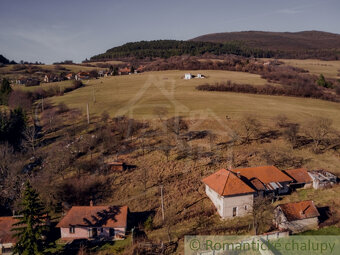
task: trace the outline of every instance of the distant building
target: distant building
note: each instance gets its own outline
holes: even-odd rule
[[[113,161],[115,162],[109,162],[108,165],[110,170],[113,171],[122,171],[126,169],[126,164],[123,162]]]
[[[69,80],[74,79],[74,74],[72,73],[70,73],[66,75],[65,78]]]
[[[184,77],[185,80],[188,80],[193,78],[193,75],[189,73],[186,73]]]
[[[75,75],[75,80],[85,80],[90,79],[90,74],[86,72],[80,72]]]
[[[305,201],[290,203],[282,204],[277,206],[274,210],[274,222],[277,227],[281,230],[288,230],[294,233],[302,232],[304,231],[318,228],[319,221],[318,218],[320,215],[317,209],[314,204],[314,202],[309,200],[310,201]]]
[[[0,217],[0,254],[12,254],[13,250],[13,248],[17,240],[17,238],[13,236],[13,232],[11,231],[12,227],[12,225],[18,222],[18,220],[12,216],[7,216],[9,217]]]
[[[121,75],[126,75],[131,74],[131,68],[129,67],[123,67],[125,68],[121,68],[118,70],[118,74]]]
[[[127,228],[128,206],[93,206],[91,202],[90,206],[73,206],[57,225],[61,232],[61,238],[65,240],[84,239],[91,239],[102,238],[110,240],[119,240],[125,238]]]
[[[196,77],[197,78],[202,78],[200,79],[205,78],[205,76],[199,73],[198,73]]]
[[[43,81],[47,83],[53,82],[57,82],[61,80],[60,77],[59,77],[56,75],[50,74],[46,74],[44,77]]]

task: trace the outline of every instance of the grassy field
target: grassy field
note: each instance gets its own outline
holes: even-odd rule
[[[340,78],[340,61],[326,61],[310,59],[306,60],[288,59],[281,59],[280,60],[289,65],[301,68],[308,70],[311,74],[319,75],[322,73],[325,77],[332,78]]]
[[[153,109],[160,106],[167,107],[170,115],[180,115],[195,118],[205,118],[210,114],[225,119],[226,114],[231,118],[237,118],[244,114],[256,114],[263,121],[270,121],[279,114],[284,114],[299,122],[318,116],[331,118],[336,125],[340,125],[340,104],[321,100],[291,97],[258,95],[221,92],[207,92],[195,90],[196,85],[219,82],[230,80],[237,83],[247,83],[255,85],[259,85],[267,83],[258,75],[240,72],[220,71],[199,71],[203,74],[208,75],[206,79],[183,80],[182,77],[186,71],[164,71],[162,72],[148,72],[136,75],[103,78],[89,81],[86,87],[77,90],[60,97],[56,97],[51,100],[55,103],[64,102],[71,107],[79,108],[84,111],[88,102],[90,107],[90,113],[98,115],[106,110],[111,116],[128,115],[135,118],[154,118]]]

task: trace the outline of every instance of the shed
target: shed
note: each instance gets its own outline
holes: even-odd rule
[[[318,224],[319,222],[318,218],[320,215],[313,201],[309,200],[304,201],[282,204],[277,206],[274,210],[274,222],[277,227],[281,230],[289,230],[293,233],[303,232],[304,231],[318,228]]]
[[[112,161],[114,162],[109,162],[108,165],[110,170],[113,171],[124,171],[126,168],[126,164],[124,162],[116,161]]]

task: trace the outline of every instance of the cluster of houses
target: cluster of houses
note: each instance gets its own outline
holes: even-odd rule
[[[274,166],[263,166],[228,170],[222,169],[201,180],[205,185],[205,190],[207,195],[215,206],[219,215],[224,219],[236,217],[245,216],[258,208],[254,207],[256,199],[267,196],[274,197],[288,194],[293,190],[300,188],[326,188],[336,184],[338,180],[336,176],[329,172],[323,170],[313,171],[308,171],[304,168],[285,170],[282,171]],[[70,208],[55,227],[60,228],[61,239],[65,241],[69,241],[77,239],[99,240],[119,240],[124,239],[128,225],[128,218],[129,210],[127,206],[95,206],[91,200],[89,206],[74,206]],[[296,202],[281,204],[275,207],[273,222],[280,231],[288,231],[291,233],[296,233],[311,229],[318,228],[320,213],[312,200]],[[0,217],[0,254],[11,254],[12,248],[16,241],[11,230],[14,223],[17,223],[20,216],[12,216],[8,217]],[[130,167],[121,161],[111,161],[106,163],[109,169],[116,172],[122,172]]]
[[[323,170],[315,171],[308,171],[303,168],[282,171],[274,166],[263,166],[261,167],[256,167],[228,170],[222,169],[207,177],[202,180],[205,185],[205,189],[206,193],[216,208],[218,213],[223,219],[242,216],[249,214],[256,210],[255,201],[258,197],[286,195],[297,188],[314,188],[316,189],[329,187],[337,183],[337,177],[329,172]],[[317,209],[312,201],[302,201],[298,202],[278,205],[275,209],[274,224],[281,230],[287,230],[294,233],[316,228],[318,225],[318,217],[320,216]]]
[[[57,82],[67,80],[87,80],[94,76],[90,72],[86,72],[80,71],[82,72],[74,73],[72,72],[65,75],[61,75],[50,73],[52,74],[45,74],[43,79],[41,80],[35,77],[22,77],[18,79],[15,80],[15,83],[19,85],[31,86],[35,86],[40,84],[40,82],[50,83],[53,82]],[[97,71],[97,76],[100,77],[106,77],[116,75],[128,75],[135,74],[143,72],[145,66],[142,65],[135,69],[134,68],[129,66],[120,68],[116,71],[112,71],[102,70]]]

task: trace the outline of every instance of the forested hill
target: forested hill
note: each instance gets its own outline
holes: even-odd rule
[[[217,55],[228,54],[242,55],[248,57],[252,56],[257,57],[272,57],[274,52],[248,47],[244,43],[235,41],[224,43],[198,42],[190,41],[164,40],[156,40],[154,41],[144,41],[127,43],[121,46],[115,47],[108,50],[104,53],[91,57],[91,60],[99,60],[119,58],[130,57],[143,58],[147,58],[149,57],[154,58],[158,57],[163,58],[167,58],[173,56],[178,56],[187,54],[195,56],[204,54],[205,53],[209,53]]]
[[[217,33],[204,35],[191,39],[191,41],[216,42],[220,43],[223,42],[235,41],[235,40],[244,42],[249,47],[253,47],[268,50],[294,51],[301,50],[332,49],[340,49],[340,35],[337,34],[319,31],[286,32],[274,32],[252,31],[244,31],[242,32],[237,32]]]
[[[288,32],[273,32],[249,31],[247,32],[237,32],[210,34],[201,36],[188,41],[166,40],[144,41],[127,43],[121,46],[112,48],[101,54],[92,57],[91,61],[115,59],[130,57],[143,59],[149,57],[154,58],[158,57],[165,58],[187,54],[195,56],[202,55],[205,53],[209,53],[217,55],[232,54],[248,57],[262,57],[295,58],[301,59],[310,58],[316,58],[330,60],[335,60],[340,59],[340,35],[325,32],[313,31],[308,31],[292,33]]]

